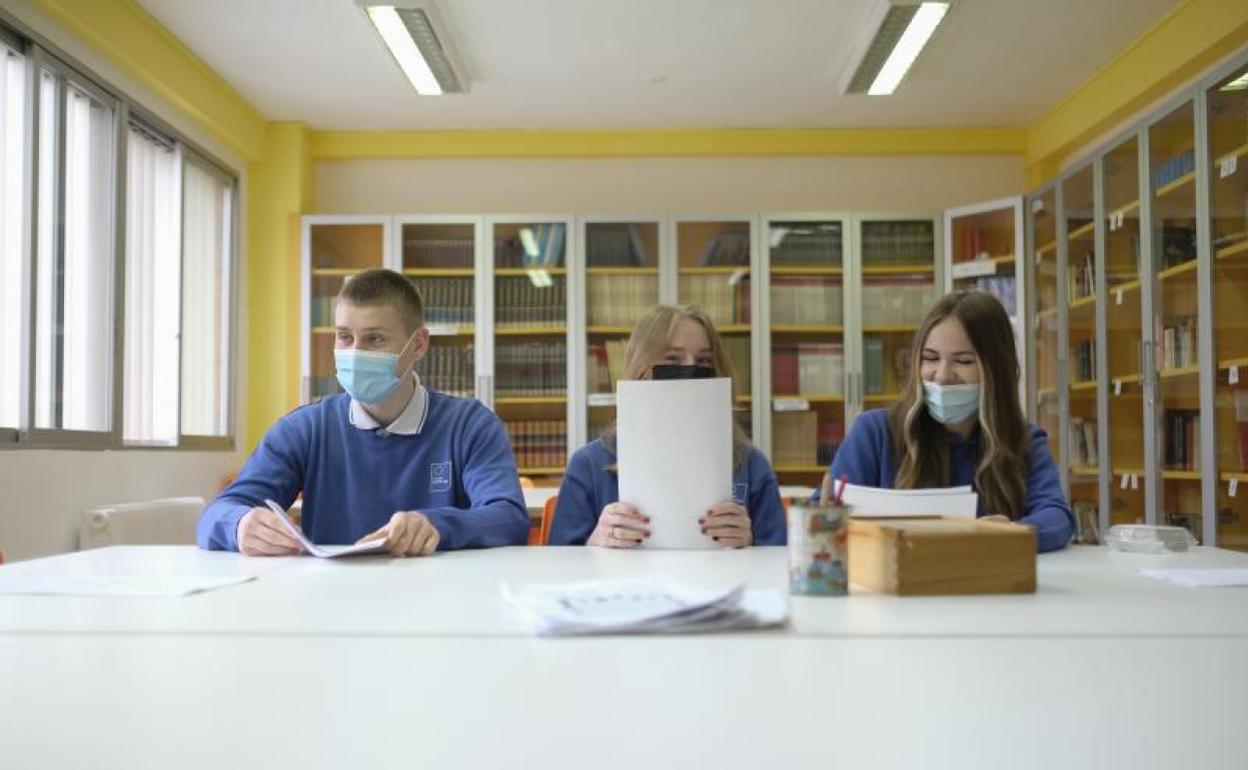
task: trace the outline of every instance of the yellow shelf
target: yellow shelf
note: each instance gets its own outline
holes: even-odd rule
[[[625,326],[589,326],[586,331],[590,334],[604,334],[627,335],[631,333],[633,327]]]
[[[1248,367],[1248,357],[1243,357],[1221,360],[1218,364],[1218,369],[1229,369],[1234,366],[1239,367]]]
[[[1193,182],[1195,178],[1194,172],[1188,172],[1188,173],[1156,189],[1155,196],[1159,198],[1168,195]]]
[[[430,329],[431,336],[441,337],[458,336],[475,336],[475,327],[471,325],[461,324],[445,324],[434,322],[430,322],[425,325]],[[447,331],[451,326],[455,327],[453,332]]]
[[[1202,479],[1202,473],[1197,470],[1167,470],[1163,469],[1161,472],[1161,478],[1164,480],[1177,480],[1198,481]]]
[[[658,267],[587,267],[586,271],[588,275],[658,275]]]
[[[1042,399],[1047,397],[1056,396],[1056,387],[1049,387],[1047,388],[1041,388],[1037,389],[1037,397]]]
[[[1215,255],[1217,259],[1225,259],[1248,253],[1248,239],[1243,240],[1218,250]]]
[[[1235,480],[1239,482],[1248,482],[1248,472],[1222,472],[1220,475],[1220,480],[1225,481]]]
[[[725,324],[716,326],[716,330],[721,334],[731,334],[748,333],[752,330],[749,324]]]
[[[1142,478],[1146,475],[1142,468],[1123,468],[1115,467],[1111,469],[1112,475],[1118,477],[1126,475],[1133,475]]]
[[[920,265],[916,264],[911,266],[896,265],[884,266],[863,266],[862,271],[863,275],[901,275],[934,273],[934,265]]]
[[[1141,282],[1138,278],[1130,281],[1107,288],[1110,294],[1114,294],[1120,292],[1124,294],[1139,290],[1141,287]]]
[[[1137,384],[1142,382],[1142,377],[1139,373],[1134,374],[1110,377],[1110,382],[1119,381],[1125,384]]]
[[[536,467],[534,468],[518,468],[518,475],[524,476],[545,475],[561,475],[565,472],[566,468],[562,467]]]
[[[775,394],[772,399],[781,400],[803,400],[813,404],[818,403],[838,403],[844,401],[844,395],[826,394],[815,394],[811,395],[803,394]]]
[[[337,277],[352,276],[364,272],[364,270],[374,268],[313,268],[312,275],[316,277]]]
[[[500,336],[535,335],[566,335],[566,327],[541,327],[519,326],[511,327],[499,326],[495,328],[495,334]]]
[[[323,335],[331,335],[335,333],[335,327],[325,327],[312,327],[312,334]]]
[[[828,466],[812,465],[778,465],[773,468],[776,473],[789,473],[793,474],[806,473],[824,473],[828,470]]]
[[[1055,316],[1058,312],[1059,308],[1055,307],[1048,308],[1038,311],[1036,315],[1038,319],[1042,319],[1051,316]]]
[[[527,276],[532,273],[545,273],[549,275],[566,275],[567,270],[565,267],[545,266],[534,266],[527,268],[497,268],[493,271],[495,276]]]
[[[531,397],[499,397],[495,399],[495,404],[499,406],[559,404],[564,404],[568,401],[566,396],[533,396]]]
[[[864,401],[871,403],[885,402],[890,403],[899,400],[901,396],[899,393],[887,393],[883,394],[864,394]]]
[[[713,266],[683,267],[679,268],[679,274],[684,275],[726,274],[743,273],[749,273],[750,269],[750,265],[738,265],[736,266]]]
[[[1082,476],[1097,476],[1100,472],[1098,467],[1089,465],[1077,464],[1071,464],[1069,467],[1070,472],[1075,475]]]
[[[472,268],[403,268],[402,274],[409,276],[446,277],[471,277],[475,275],[475,270]]]
[[[808,267],[786,266],[773,266],[770,270],[772,275],[818,276],[823,275],[834,276],[843,274],[843,269],[838,267],[820,267],[814,266]]]
[[[1111,220],[1115,218],[1119,215],[1124,215],[1139,208],[1139,200],[1134,200],[1121,207],[1112,211],[1108,214],[1107,218]],[[1121,231],[1126,228],[1120,228]]]
[[[895,325],[881,325],[863,326],[863,333],[912,333],[918,330],[918,325],[914,324],[897,324]]]
[[[843,327],[838,325],[810,324],[776,324],[771,327],[774,333],[819,333],[838,334],[843,332]]]
[[[1081,391],[1094,390],[1097,386],[1097,380],[1088,380],[1086,381],[1073,382],[1069,384],[1070,391]]]
[[[1161,379],[1170,379],[1196,375],[1199,374],[1199,366],[1189,366],[1167,369],[1163,369],[1158,372]]]
[[[1219,165],[1222,160],[1232,157],[1240,158],[1247,154],[1248,154],[1248,144],[1244,144],[1232,151],[1219,156],[1213,160],[1213,167],[1216,173]]]
[[[1096,294],[1092,294],[1073,300],[1069,302],[1069,310],[1077,310],[1083,308],[1083,307],[1094,306],[1096,301]]]
[[[1043,254],[1056,250],[1056,241],[1052,241],[1037,247],[1035,251],[1038,260]]]
[[[747,403],[752,401],[752,395],[747,394],[745,395],[738,395],[736,398],[737,401]]]
[[[1158,281],[1164,281],[1177,276],[1196,271],[1198,260],[1193,259],[1167,269],[1158,272],[1156,277]]]
[[[1095,222],[1090,222],[1068,233],[1068,240],[1072,241],[1077,240],[1087,235],[1091,234],[1094,230],[1095,226]]]

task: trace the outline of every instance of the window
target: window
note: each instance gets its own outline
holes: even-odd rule
[[[179,340],[181,277],[179,187],[180,153],[173,141],[134,121],[128,125],[126,159],[125,299],[123,441],[133,444],[176,445],[178,437]]]
[[[55,68],[41,70],[39,107],[37,281],[35,337],[36,353],[35,428],[102,433],[111,432],[112,412],[114,257],[113,187],[115,183],[114,107],[99,95]]]
[[[181,431],[184,436],[224,437],[228,435],[231,330],[230,301],[234,190],[232,180],[205,162],[187,153],[183,171],[182,308]]]
[[[26,112],[25,61],[21,53],[0,38],[0,427],[17,428],[20,424],[22,363],[22,342],[25,325],[23,315],[25,290],[23,244],[27,214],[24,188],[26,148],[25,134]]]

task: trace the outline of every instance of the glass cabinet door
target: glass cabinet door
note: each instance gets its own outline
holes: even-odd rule
[[[306,244],[309,268],[308,287],[307,327],[311,334],[304,342],[306,358],[304,400],[309,401],[342,392],[337,380],[333,353],[335,342],[334,317],[334,299],[345,282],[355,275],[366,270],[385,266],[386,225],[382,222],[341,222],[308,220],[306,234]]]
[[[845,434],[844,280],[845,224],[842,220],[773,220],[766,223],[770,328],[771,460],[781,484],[817,486]],[[883,392],[883,351],[878,347],[868,354],[869,371],[873,373],[876,391]]]
[[[491,227],[494,284],[493,311],[493,407],[507,429],[520,475],[543,481],[562,475],[567,462],[567,274],[566,261],[568,226],[565,221],[495,222]]]
[[[864,220],[860,222],[862,358],[863,371],[853,389],[862,392],[850,394],[866,409],[885,407],[896,401],[908,379],[910,368],[910,349],[918,327],[941,293],[935,279],[936,223],[934,219],[898,219],[894,220]]]
[[[1067,429],[1069,456],[1067,466],[1071,504],[1083,511],[1089,506],[1097,510],[1099,491],[1098,417],[1097,400],[1096,312],[1097,308],[1093,169],[1089,166],[1077,172],[1062,182],[1062,215],[1065,221],[1066,247],[1065,271],[1067,312]]]
[[[622,375],[626,342],[635,323],[659,302],[659,223],[654,221],[631,221],[627,222],[589,222],[584,224],[586,349],[586,378],[588,439],[593,440],[614,423],[616,384]]]
[[[1218,467],[1217,546],[1248,551],[1248,167],[1248,66],[1240,66],[1207,92],[1209,157],[1212,161],[1210,195],[1213,281],[1214,355],[1217,363],[1216,408],[1216,434]]]
[[[747,435],[752,435],[752,428],[751,307],[752,226],[749,220],[680,221],[676,223],[677,293],[678,303],[698,305],[709,316],[721,337],[734,369],[733,390],[736,421]]]
[[[1033,243],[1032,272],[1034,313],[1032,327],[1035,371],[1033,377],[1035,395],[1033,421],[1046,432],[1052,456],[1057,467],[1064,468],[1061,447],[1061,394],[1059,390],[1059,293],[1058,289],[1056,195],[1055,190],[1051,188],[1031,200],[1029,211]]]
[[[475,338],[474,263],[478,228],[473,221],[466,220],[461,222],[399,222],[399,252],[402,272],[420,291],[424,304],[424,321],[432,336],[429,351],[417,365],[417,370],[425,387],[456,396],[471,397],[475,395]]]
[[[1194,105],[1188,102],[1149,127],[1149,156],[1153,259],[1153,307],[1154,365],[1157,371],[1156,411],[1161,473],[1159,522],[1188,527],[1198,539],[1201,535],[1201,472],[1199,464],[1200,424],[1198,347],[1198,315]]]
[[[1142,349],[1142,322],[1140,264],[1141,231],[1138,139],[1134,136],[1108,152],[1103,158],[1105,228],[1106,350],[1110,387],[1108,406],[1111,486],[1110,525],[1145,521],[1145,472]]]
[[[1018,329],[1019,308],[1016,266],[1022,254],[1022,244],[1017,240],[1021,236],[1016,225],[1019,204],[1012,200],[996,207],[965,213],[951,211],[948,220],[946,242],[949,248],[950,282],[953,290],[980,290],[994,295],[1002,304]]]

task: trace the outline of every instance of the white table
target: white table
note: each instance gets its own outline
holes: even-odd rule
[[[772,548],[706,553],[617,552],[583,548],[515,548],[439,555],[427,560],[368,559],[336,564],[304,558],[252,559],[185,548],[121,547],[8,565],[3,570],[64,575],[251,574],[250,583],[182,599],[104,599],[0,596],[0,767],[261,767],[770,767],[787,762],[792,767],[1246,767],[1248,758],[1248,589],[1182,589],[1137,575],[1139,565],[1248,566],[1248,556],[1204,549],[1172,557],[1138,557],[1081,547],[1040,557],[1040,590],[1030,596],[909,598],[862,594],[840,599],[796,599],[789,629],[713,636],[543,640],[533,638],[499,600],[499,581],[554,581],[648,573],[708,584],[745,580],[753,586],[783,586],[784,550]]]

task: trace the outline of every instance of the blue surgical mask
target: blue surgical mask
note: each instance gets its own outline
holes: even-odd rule
[[[344,390],[354,399],[364,404],[370,405],[379,403],[397,391],[403,381],[393,372],[398,359],[398,354],[352,349],[335,349],[334,353],[337,378]]]
[[[932,418],[946,425],[958,424],[975,414],[979,410],[980,385],[976,383],[953,385],[941,385],[933,382],[923,381],[924,396],[927,409]]]

